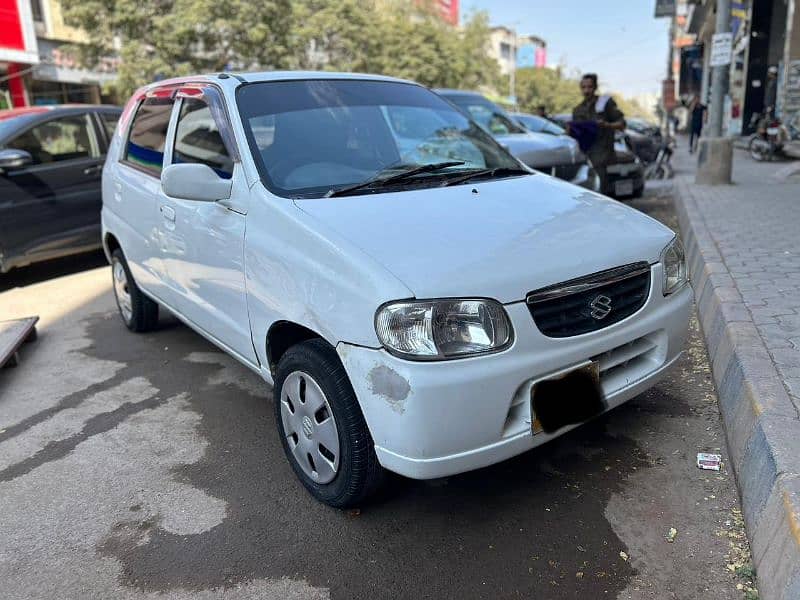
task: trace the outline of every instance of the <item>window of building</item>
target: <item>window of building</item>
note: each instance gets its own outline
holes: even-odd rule
[[[98,145],[87,115],[75,115],[51,120],[27,130],[6,145],[9,147],[27,151],[33,158],[33,164],[43,164],[61,161],[93,157],[99,156]]]
[[[163,159],[167,133],[173,102],[171,98],[152,97],[145,100],[140,106],[133,120],[124,158],[123,160],[155,175],[160,176],[163,164]]]
[[[44,15],[41,0],[32,0],[30,1],[32,15],[34,22],[44,23]]]
[[[511,58],[511,45],[502,41],[500,44],[500,50],[501,58],[508,60]]]
[[[233,170],[233,164],[208,105],[203,99],[188,98],[183,100],[177,125],[173,155],[173,163],[196,163],[205,164],[212,168],[219,176],[227,179],[231,178]]]

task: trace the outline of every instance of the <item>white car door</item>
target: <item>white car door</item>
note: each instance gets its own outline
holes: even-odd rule
[[[196,163],[209,165],[220,177],[233,180],[231,199],[221,202],[203,202],[169,197],[160,188],[157,196],[160,251],[174,299],[174,308],[185,318],[247,362],[257,364],[251,336],[246,297],[244,262],[244,238],[248,192],[235,141],[231,133],[221,96],[214,86],[194,86],[180,89],[169,130],[166,156],[169,164]]]
[[[169,289],[165,285],[166,275],[155,235],[157,209],[156,202],[160,187],[160,175],[162,169],[168,129],[174,103],[171,90],[153,90],[140,100],[136,108],[117,162],[107,175],[111,179],[106,184],[104,199],[107,208],[119,216],[124,225],[116,232],[135,280],[140,287],[163,302],[170,303]]]

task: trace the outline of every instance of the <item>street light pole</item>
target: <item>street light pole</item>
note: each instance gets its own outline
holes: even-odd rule
[[[712,76],[711,102],[709,114],[709,133],[711,137],[721,137],[723,127],[724,99],[727,92],[730,65],[713,67]],[[717,0],[716,7],[716,25],[715,30],[717,34],[730,32],[731,5],[729,0]]]

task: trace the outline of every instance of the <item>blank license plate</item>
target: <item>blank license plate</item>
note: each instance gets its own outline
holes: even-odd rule
[[[633,180],[623,180],[615,182],[615,194],[620,196],[629,195],[633,194]]]
[[[599,364],[595,362],[551,378],[542,380],[535,383],[531,391],[532,429],[534,434],[541,432],[552,433],[565,426],[583,422],[603,412],[606,406],[599,380]]]

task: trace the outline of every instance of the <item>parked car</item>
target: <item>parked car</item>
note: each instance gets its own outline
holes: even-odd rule
[[[513,155],[532,168],[592,190],[599,190],[599,180],[575,141],[567,135],[548,135],[544,133],[534,133],[522,126],[510,115],[497,105],[478,93],[458,90],[439,89],[434,91],[452,103],[469,117],[490,132],[500,144],[507,148]]]
[[[100,248],[101,173],[109,140],[122,111],[117,107],[100,105],[65,105],[0,110],[0,273],[36,262]]]
[[[608,181],[608,189],[602,191],[604,193],[615,198],[634,197],[642,197],[645,187],[645,166],[631,147],[623,132],[616,132],[615,137],[614,149],[615,153],[614,162],[607,167]],[[551,117],[553,121],[565,129],[572,118],[571,114],[558,114]]]
[[[272,384],[278,436],[296,476],[314,497],[337,508],[360,503],[379,486],[385,469],[416,479],[441,477],[487,466],[533,448],[650,388],[681,355],[691,305],[683,249],[673,231],[641,213],[602,196],[525,168],[483,129],[430,90],[411,82],[370,75],[278,72],[178,78],[145,86],[131,97],[110,146],[103,178],[103,243],[112,267],[113,287],[122,320],[131,331],[153,330],[162,306]],[[209,125],[196,136],[198,122]]]
[[[536,133],[544,133],[554,135],[566,135],[566,131],[561,126],[546,118],[541,116],[524,113],[511,113],[512,117],[527,130]]]

